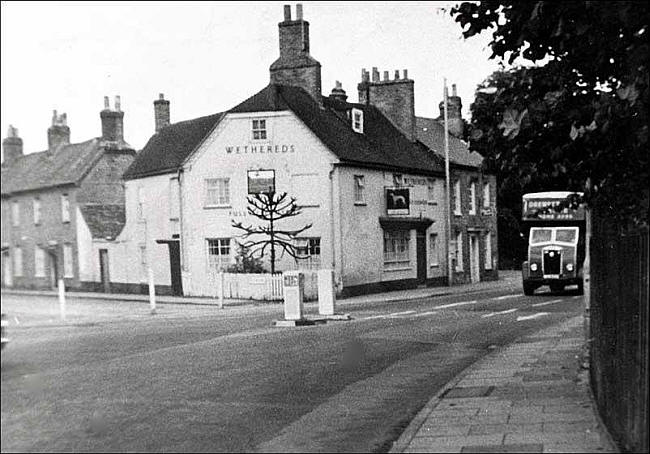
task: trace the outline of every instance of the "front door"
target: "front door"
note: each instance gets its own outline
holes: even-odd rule
[[[109,270],[108,249],[100,249],[99,252],[100,270],[101,280],[103,292],[110,293],[110,277]]]
[[[50,284],[52,288],[56,288],[58,285],[58,267],[57,256],[55,252],[48,252],[49,263],[50,275]]]
[[[426,282],[426,263],[427,265],[426,256],[426,231],[422,230],[416,230],[416,248],[417,270],[417,283],[422,284]]]
[[[173,295],[178,296],[183,296],[182,281],[181,273],[180,252],[180,241],[171,241],[168,243],[169,249],[170,264],[171,278],[171,282]]]
[[[479,250],[479,239],[478,234],[469,234],[470,262],[470,274],[471,282],[479,282],[480,280]]]

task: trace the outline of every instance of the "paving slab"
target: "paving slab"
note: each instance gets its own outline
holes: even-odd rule
[[[578,316],[525,337],[510,345],[501,348],[471,366],[445,386],[425,407],[395,443],[390,452],[592,452],[619,452],[599,417],[590,391],[586,371],[581,368],[584,343],[583,332],[583,316]]]

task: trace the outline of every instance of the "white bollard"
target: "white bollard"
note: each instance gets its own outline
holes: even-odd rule
[[[224,296],[224,285],[225,279],[224,272],[220,270],[218,277],[219,284],[218,293],[218,300],[219,308],[223,310]]]
[[[151,314],[155,314],[156,312],[155,285],[154,280],[154,275],[153,271],[151,267],[149,267],[148,270],[148,276],[149,294],[151,313]]]
[[[66,308],[65,293],[65,289],[64,280],[62,279],[58,279],[58,294],[60,313],[61,319],[65,321],[66,319]]]
[[[330,316],[335,314],[335,310],[336,296],[334,284],[334,271],[330,269],[320,269],[318,272],[318,300],[319,314]]]

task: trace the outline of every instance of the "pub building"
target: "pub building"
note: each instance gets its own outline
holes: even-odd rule
[[[293,19],[288,4],[284,9],[284,20],[279,23],[280,56],[270,67],[270,84],[227,111],[170,125],[169,102],[162,97],[154,102],[156,132],[124,174],[127,222],[112,251],[116,268],[111,275],[116,285],[133,292],[144,288],[149,265],[154,271],[158,292],[197,296],[213,296],[213,275],[233,264],[241,231],[232,227],[232,221],[258,226],[261,221],[247,213],[247,198],[250,188],[264,179],[267,184],[296,198],[302,214],[282,221],[282,229],[297,229],[313,223],[296,241],[297,250],[307,258],[299,260],[281,253],[276,262],[276,270],[333,268],[339,294],[349,295],[424,285],[443,285],[447,283],[445,252],[444,163],[439,154],[418,140],[414,103],[414,83],[405,70],[380,79],[378,70],[362,71],[358,103],[350,102],[338,81],[330,96],[321,95],[321,65],[309,53],[309,23],[303,19],[300,3]],[[270,269],[267,255],[264,259],[266,268]]]

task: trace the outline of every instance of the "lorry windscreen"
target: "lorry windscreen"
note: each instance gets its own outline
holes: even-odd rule
[[[552,237],[552,229],[548,228],[533,228],[530,232],[530,244],[537,244],[546,242],[550,242]]]

